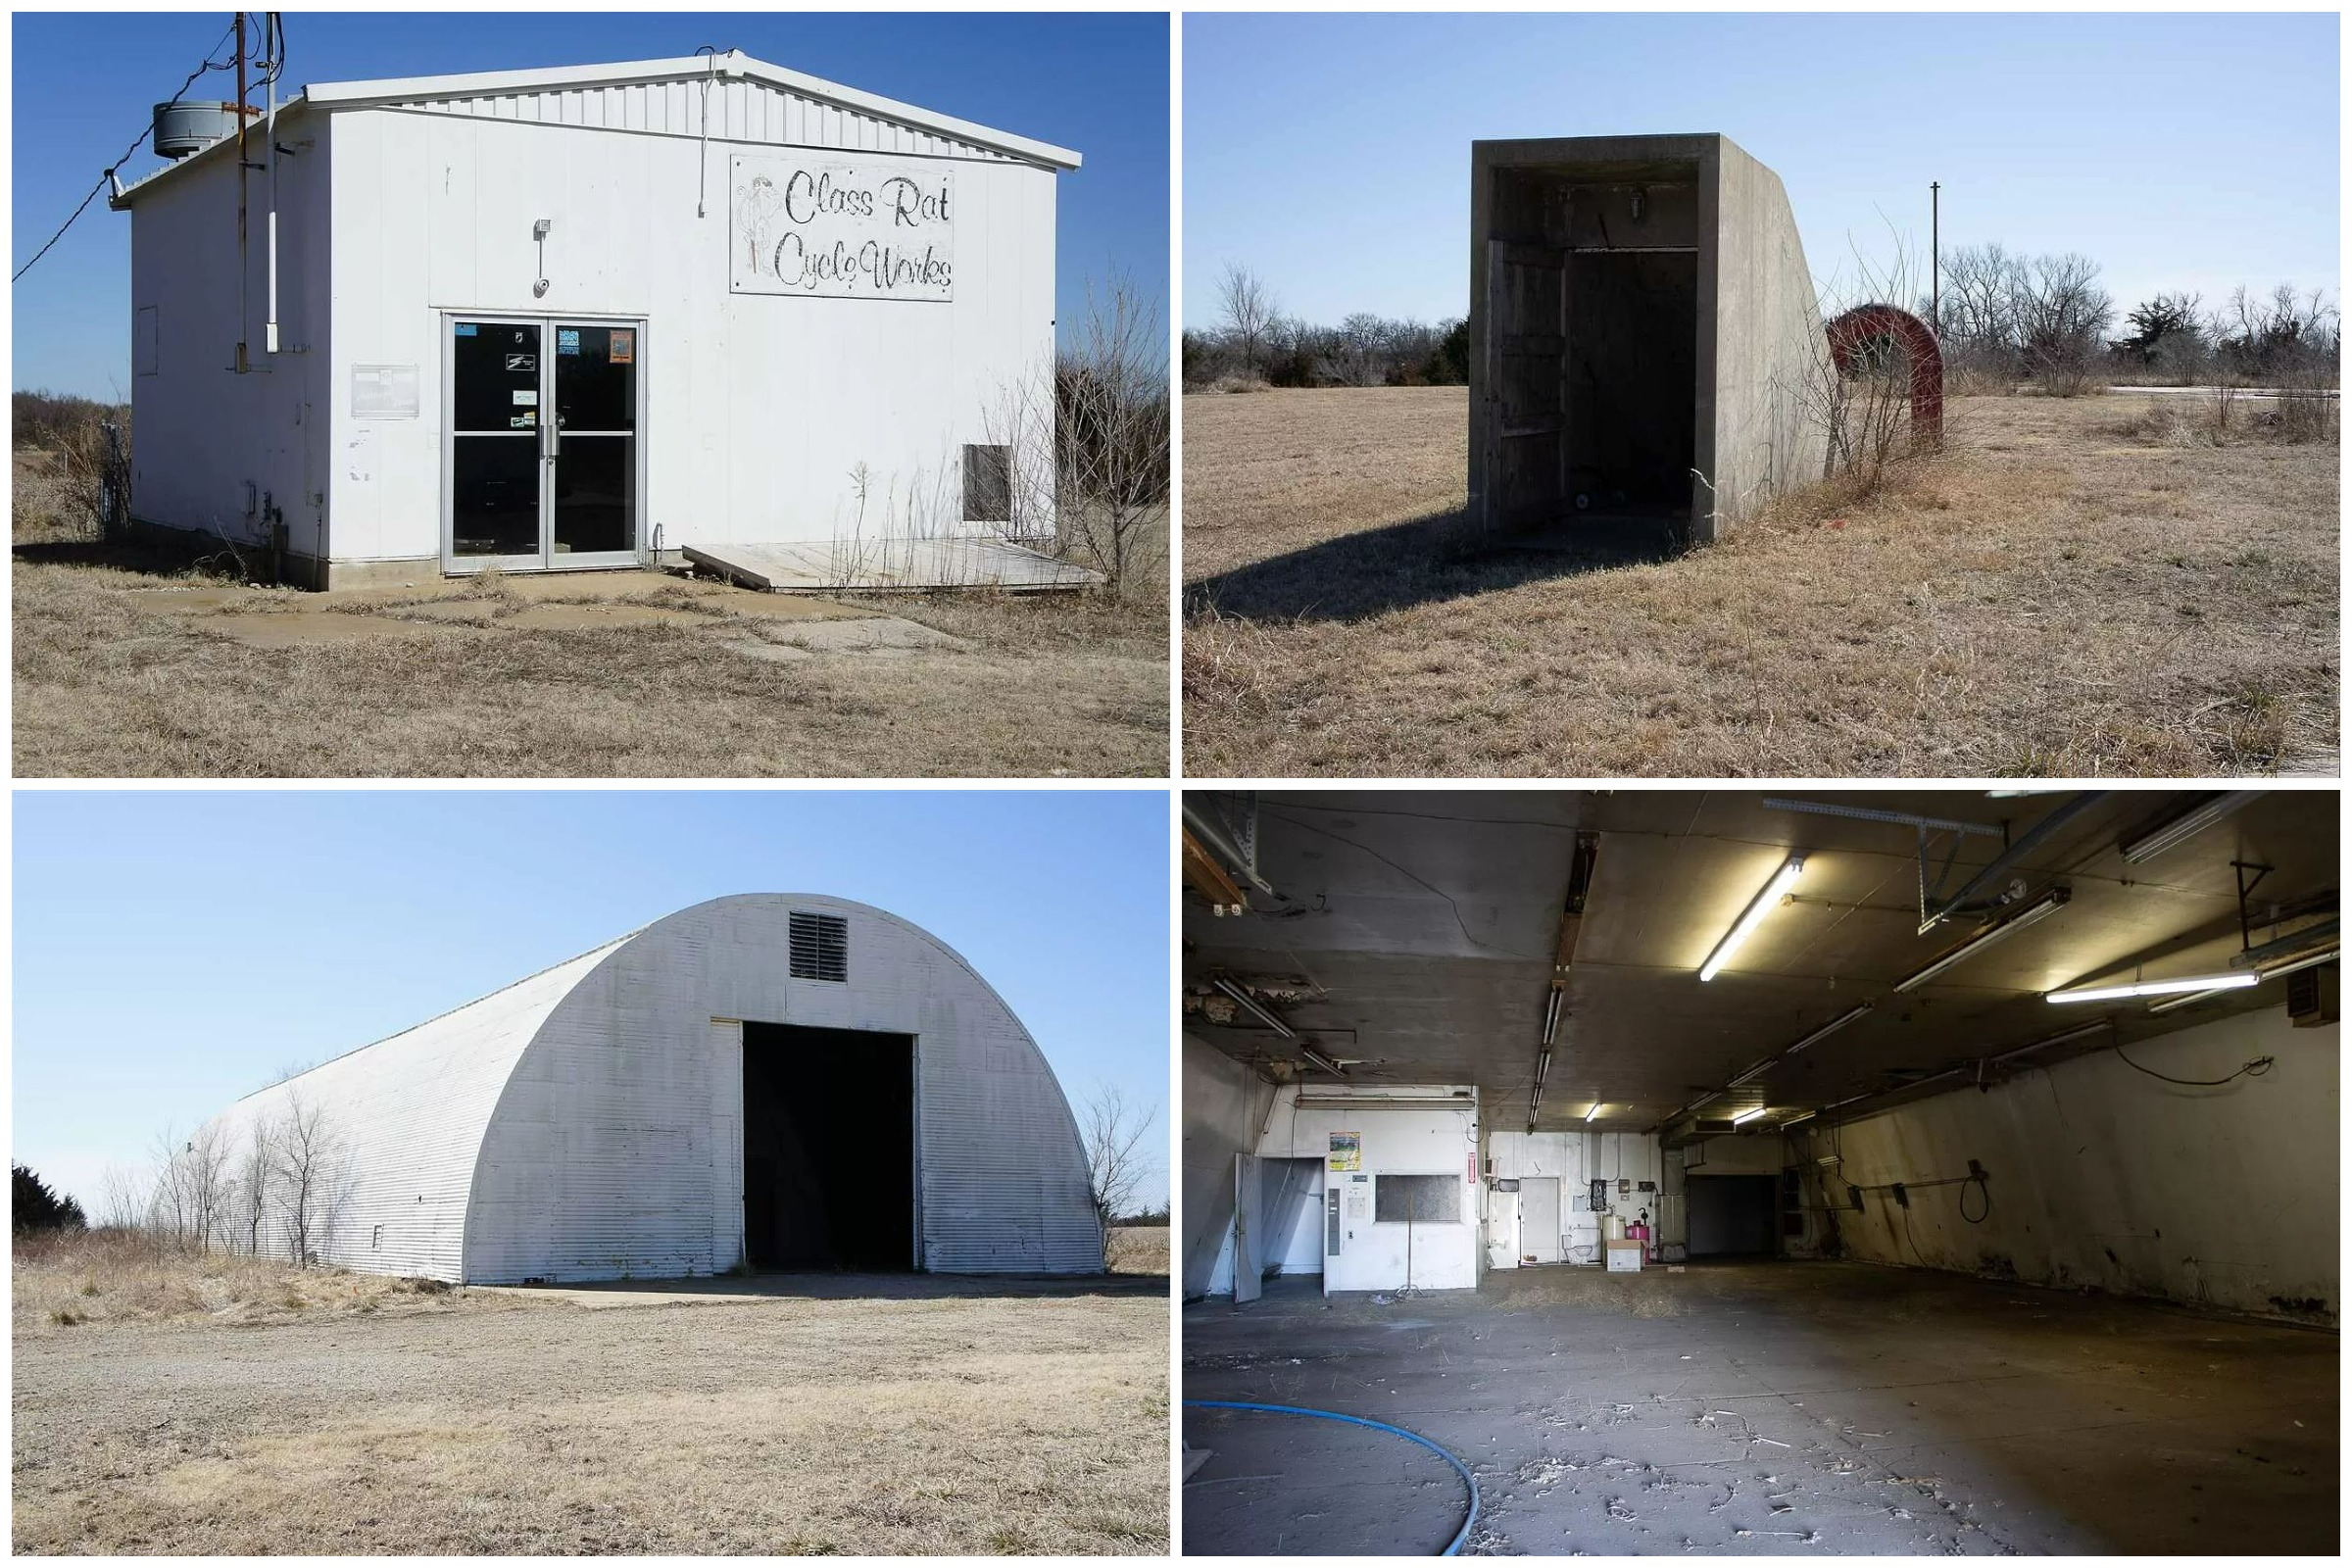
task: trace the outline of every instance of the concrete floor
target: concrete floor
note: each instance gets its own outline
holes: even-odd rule
[[[1494,1272],[1482,1288],[1380,1302],[1359,1294],[1325,1299],[1314,1278],[1274,1281],[1258,1303],[1198,1302],[1183,1310],[1184,1396],[1306,1405],[1392,1421],[1446,1445],[1477,1474],[1485,1505],[1468,1550],[1503,1553],[2334,1553],[2338,1540],[2338,1348],[2334,1334],[2205,1316],[2145,1302],[2060,1293],[1944,1273],[1846,1263],[1761,1262],[1618,1275],[1569,1267]],[[1434,1552],[1460,1527],[1465,1489],[1444,1462],[1399,1439],[1327,1421],[1184,1409],[1187,1444],[1214,1450],[1183,1489],[1187,1553]]]

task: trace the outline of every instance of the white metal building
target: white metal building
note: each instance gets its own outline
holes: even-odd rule
[[[1051,515],[1012,516],[1012,495],[1051,495],[1022,465],[1052,464],[1050,440],[1014,429],[1006,403],[1051,375],[1054,352],[1055,180],[1078,154],[731,54],[573,68],[308,85],[243,135],[226,135],[115,196],[132,215],[134,518],[279,550],[286,576],[321,587],[415,579],[425,573],[624,566],[686,549],[789,546],[836,557],[900,541],[1050,534]]]
[[[219,1119],[234,1160],[253,1145],[255,1129],[304,1111],[321,1117],[332,1147],[330,1213],[313,1226],[323,1259],[364,1271],[474,1283],[680,1276],[736,1268],[1092,1274],[1102,1266],[1085,1155],[1066,1101],[1032,1038],[991,987],[946,945],[906,921],[863,905],[809,895],[746,895],[705,903],[237,1102]]]

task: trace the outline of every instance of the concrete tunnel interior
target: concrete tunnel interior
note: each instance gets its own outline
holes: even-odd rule
[[[2339,793],[2288,787],[2215,791],[1568,792],[1188,791],[1185,800],[1181,1274],[1185,1543],[1188,1553],[1652,1552],[2037,1553],[2336,1550],[2339,1495]]]

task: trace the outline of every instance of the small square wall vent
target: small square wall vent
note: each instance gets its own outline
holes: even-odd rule
[[[847,923],[845,917],[799,911],[790,912],[790,971],[792,978],[839,982],[847,981]]]

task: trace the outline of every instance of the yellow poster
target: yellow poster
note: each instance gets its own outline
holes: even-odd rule
[[[1334,1171],[1355,1172],[1361,1170],[1360,1134],[1356,1132],[1333,1132],[1329,1138],[1328,1167]]]

